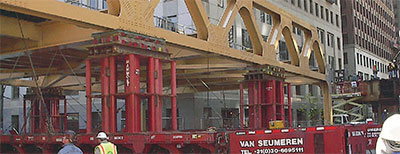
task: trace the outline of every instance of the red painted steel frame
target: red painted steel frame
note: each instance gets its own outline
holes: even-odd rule
[[[157,78],[155,81],[155,88],[156,97],[155,106],[156,104],[155,111],[155,125],[156,123],[155,131],[162,131],[162,104],[163,86],[162,77],[163,79],[162,72],[162,61],[161,63],[160,59],[155,59],[155,70],[157,73]]]
[[[148,108],[149,112],[149,130],[151,131],[155,131],[156,124],[155,123],[155,88],[154,63],[154,59],[153,57],[149,57],[148,59],[147,74],[147,90],[150,95],[149,100]]]
[[[287,88],[288,88],[287,92],[288,104],[288,115],[289,113],[288,117],[289,127],[292,127],[292,113],[291,98],[291,84],[289,83],[287,83]]]
[[[110,58],[109,56],[110,80],[110,116],[110,131],[111,133],[115,133],[117,128],[116,117],[116,97],[115,97],[117,90],[117,72],[116,65],[115,56],[111,56]]]
[[[101,84],[102,102],[102,130],[106,132],[110,132],[110,117],[109,108],[107,104],[109,103],[109,94],[110,90],[109,83],[109,75],[108,77],[107,72],[109,69],[109,61],[108,57],[106,57],[102,60],[101,67]]]
[[[86,61],[86,117],[87,121],[86,126],[86,133],[91,133],[92,131],[92,106],[91,89],[91,62],[88,58]]]
[[[136,95],[139,94],[140,90],[140,74],[139,76],[140,70],[140,60],[139,56],[133,54],[129,54],[128,56],[129,62],[129,82],[130,82],[128,87],[129,91],[129,98],[127,102],[126,100],[126,108],[127,106],[126,113],[127,123],[126,127],[128,128],[128,132],[140,132],[141,130],[141,108],[140,97]],[[128,123],[128,118],[129,120],[130,123]]]
[[[176,88],[176,63],[175,61],[171,61],[171,108],[172,126],[172,130],[176,131],[177,129],[177,112],[176,95],[177,95]]]

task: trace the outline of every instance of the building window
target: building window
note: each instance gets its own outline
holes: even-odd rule
[[[319,16],[319,6],[316,2],[315,4],[315,14],[318,18]]]
[[[322,44],[326,43],[324,42],[325,38],[324,39],[325,34],[324,30],[320,29],[318,29],[319,33],[319,37],[320,37],[321,44]]]
[[[334,40],[334,35],[328,32],[327,35],[327,45],[331,47],[335,47],[333,45],[333,40],[334,42],[333,38]]]
[[[341,50],[341,42],[339,37],[337,37],[337,44],[338,50]]]
[[[347,53],[344,53],[344,63],[345,65],[348,64],[348,58]],[[357,59],[358,59],[358,58],[357,57]]]
[[[338,28],[340,24],[339,21],[340,23],[339,19],[339,15],[336,14],[336,25]]]
[[[356,54],[357,59],[357,63],[359,66],[360,62],[359,53]],[[347,55],[347,54],[346,53],[346,55]],[[345,61],[346,61],[346,60],[345,59]]]
[[[267,14],[266,15],[266,23],[270,25],[272,25],[272,19],[271,15]]]
[[[326,17],[326,21],[329,22],[329,11],[326,7],[325,11]]]
[[[339,58],[338,59],[339,70],[343,69],[342,68],[342,60],[343,59]]]
[[[12,86],[11,89],[11,93],[12,91],[11,95],[11,99],[18,99],[19,97],[19,93],[20,95],[19,91],[19,87],[15,86]]]
[[[11,115],[11,127],[16,130],[19,131],[19,115]]]
[[[261,11],[260,12],[260,19],[262,23],[265,23],[266,21],[265,13]]]
[[[320,11],[321,19],[324,19],[324,7],[322,6],[320,6]]]
[[[311,14],[313,14],[313,0],[310,0],[309,6],[311,7],[309,9]]]
[[[298,7],[301,8],[301,0],[297,0],[298,2]]]
[[[294,3],[295,0],[291,0],[292,5],[295,5],[295,1]]]
[[[247,48],[251,49],[252,47],[252,46],[251,42],[250,37],[246,29],[242,29],[242,45],[246,48]]]
[[[304,9],[307,13],[308,12],[307,1],[308,0],[303,0]]]
[[[331,10],[330,13],[330,20],[331,24],[334,24],[333,16],[333,12]]]

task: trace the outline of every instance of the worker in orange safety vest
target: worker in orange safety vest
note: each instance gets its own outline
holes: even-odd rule
[[[117,147],[112,143],[107,140],[109,139],[106,133],[102,131],[100,131],[97,136],[96,138],[97,138],[100,144],[99,145],[95,147],[94,152],[96,154],[117,154]]]

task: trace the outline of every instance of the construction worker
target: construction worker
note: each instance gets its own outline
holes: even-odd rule
[[[97,154],[117,154],[117,147],[112,143],[107,140],[109,139],[106,133],[102,131],[100,131],[97,135],[98,142],[100,143],[99,145],[95,147],[94,153]]]
[[[392,63],[389,63],[388,68],[389,74],[389,78],[393,78],[394,65],[393,67]]]
[[[62,139],[63,147],[58,153],[59,154],[83,154],[83,153],[80,148],[79,148],[72,143],[75,141],[75,132],[71,130],[67,130],[65,133],[65,135]]]
[[[391,116],[383,123],[382,130],[376,144],[376,154],[387,154],[400,153],[400,130],[400,114],[395,114]]]

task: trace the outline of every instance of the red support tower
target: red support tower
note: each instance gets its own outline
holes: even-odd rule
[[[268,65],[262,67],[251,70],[245,76],[245,80],[248,84],[248,88],[249,104],[248,103],[249,111],[249,128],[269,128],[269,121],[280,121],[285,122],[285,114],[284,105],[285,107],[284,98],[284,70],[281,68],[269,66]],[[242,86],[241,88],[241,94],[242,92]],[[241,121],[241,127],[243,124]],[[243,110],[243,107],[240,109]],[[241,98],[242,102],[242,95]]]

